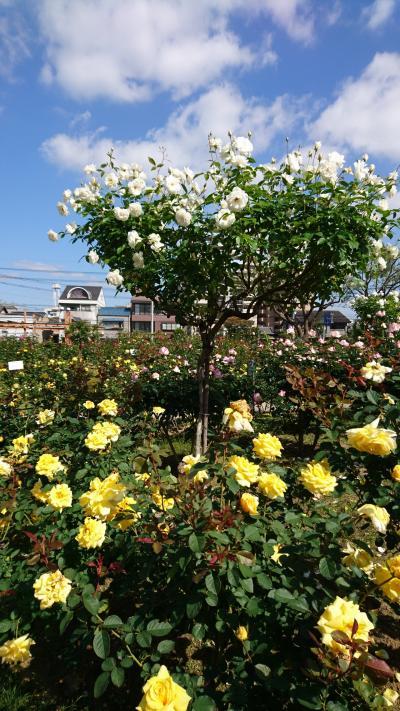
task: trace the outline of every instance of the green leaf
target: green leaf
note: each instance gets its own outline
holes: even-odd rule
[[[94,686],[94,698],[98,698],[102,696],[106,690],[109,684],[110,680],[110,672],[102,672],[96,679]]]
[[[186,605],[186,613],[189,619],[193,619],[197,616],[201,609],[202,605],[202,601],[196,601],[192,602],[188,602]]]
[[[114,667],[115,667],[116,663],[116,661],[114,657],[107,657],[102,663],[101,667],[103,671],[107,671],[111,672]]]
[[[169,639],[165,640],[162,640],[157,646],[157,651],[161,654],[167,654],[171,652],[174,648],[176,643],[172,640],[167,640]]]
[[[192,711],[217,711],[217,707],[214,701],[210,697],[206,696],[201,696],[194,700],[192,707]]]
[[[335,562],[331,559],[324,557],[319,561],[319,569],[322,576],[331,581],[336,576],[337,570]]]
[[[221,583],[219,579],[211,573],[206,576],[205,580],[205,584],[208,591],[213,595],[219,596],[218,595],[221,588]]]
[[[258,677],[262,680],[264,680],[268,678],[271,673],[271,669],[266,665],[262,664],[256,664],[255,666],[255,670]]]
[[[12,626],[12,622],[9,620],[4,620],[0,622],[0,633],[4,633],[10,630]]]
[[[60,621],[59,630],[60,635],[62,635],[72,620],[74,616],[74,612],[67,612]]]
[[[274,590],[271,590],[267,597],[272,597],[279,602],[287,603],[289,600],[293,600],[294,595],[287,590],[288,589],[283,588],[279,588]],[[270,594],[273,593],[273,595]]]
[[[147,630],[152,636],[159,637],[167,636],[172,629],[172,625],[168,622],[165,621],[161,622],[158,620],[153,620],[147,624]]]
[[[104,628],[108,628],[110,629],[123,625],[123,623],[120,617],[116,615],[111,615],[104,619],[103,626]]]
[[[137,634],[136,640],[140,647],[144,648],[148,648],[151,644],[152,638],[150,633],[145,631],[142,631]]]
[[[84,606],[92,615],[96,615],[98,611],[100,606],[100,602],[98,598],[94,597],[92,594],[88,593],[84,593],[82,599]]]
[[[116,666],[112,669],[111,674],[111,680],[114,685],[115,686],[119,688],[123,685],[125,677],[125,673],[124,669],[119,666]]]
[[[106,659],[109,655],[110,647],[110,641],[109,634],[103,629],[96,629],[93,640],[93,648],[95,653],[98,657],[102,659]]]
[[[206,630],[205,625],[198,623],[196,623],[193,627],[192,631],[192,635],[197,639],[200,640],[204,639],[205,633],[206,635]]]
[[[188,543],[189,547],[192,551],[196,553],[201,552],[201,551],[204,546],[204,537],[200,536],[198,536],[194,533],[193,533],[189,536]]]

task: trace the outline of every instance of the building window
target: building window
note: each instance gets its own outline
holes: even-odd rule
[[[151,332],[151,322],[149,321],[132,321],[132,330],[134,331]]]
[[[140,302],[138,303],[134,303],[133,306],[133,313],[136,315],[150,315],[151,313],[151,303],[144,302]]]
[[[76,287],[76,288],[71,289],[67,297],[69,299],[89,299],[90,297],[89,292],[84,289],[80,287]]]
[[[179,329],[179,324],[175,323],[174,323],[165,322],[161,323],[161,330],[164,331],[172,331],[177,329],[178,327]]]

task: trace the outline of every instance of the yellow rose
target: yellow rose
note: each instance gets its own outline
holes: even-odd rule
[[[371,423],[360,428],[354,428],[346,431],[349,446],[360,451],[385,457],[396,450],[396,434],[393,430],[388,430],[378,427],[379,421],[379,417]]]
[[[357,511],[360,516],[364,516],[370,519],[372,524],[377,531],[381,533],[385,533],[388,525],[390,521],[390,515],[384,507],[380,507],[372,504],[366,504],[361,506]]]
[[[92,451],[102,451],[106,449],[110,443],[110,441],[106,435],[102,432],[94,431],[90,431],[85,439],[85,443],[86,447]]]
[[[67,484],[58,484],[53,486],[47,494],[47,503],[57,510],[61,511],[65,508],[72,506],[72,492],[70,488]]]
[[[260,433],[257,438],[253,438],[253,452],[261,459],[265,459],[274,460],[279,457],[281,457],[281,451],[283,446],[278,437],[275,436],[268,433]]]
[[[85,511],[85,514],[102,519],[108,519],[116,514],[118,505],[126,496],[127,490],[124,484],[120,483],[120,478],[118,472],[114,472],[103,480],[97,477],[90,482],[90,490],[82,495],[79,500],[80,504]]]
[[[258,507],[259,501],[258,497],[253,495],[249,493],[243,493],[240,499],[240,504],[243,511],[252,515],[258,515]]]
[[[235,632],[235,635],[239,641],[243,642],[247,640],[248,638],[248,629],[244,626],[240,625]]]
[[[5,460],[2,458],[0,458],[0,476],[7,477],[11,475],[12,469],[11,465]]]
[[[240,486],[250,487],[250,484],[254,483],[258,480],[259,474],[259,466],[251,462],[246,458],[238,455],[234,455],[227,461],[227,466],[236,469],[234,477]]]
[[[153,414],[159,416],[157,415],[161,415],[165,412],[165,408],[164,408],[160,406],[154,406],[152,410]]]
[[[98,433],[105,436],[110,442],[114,442],[118,440],[121,430],[121,429],[117,424],[110,422],[103,422],[101,423],[96,423],[93,427],[93,432]]]
[[[332,475],[327,459],[320,462],[312,461],[300,470],[300,475],[299,480],[308,491],[318,497],[331,493],[337,485],[337,479]]]
[[[88,549],[91,548],[99,547],[103,544],[106,532],[106,523],[89,517],[85,517],[84,523],[80,527],[77,536],[75,537],[80,547]]]
[[[248,403],[244,400],[238,400],[230,403],[229,407],[225,408],[223,419],[223,425],[233,432],[243,432],[241,431],[253,432],[253,429],[250,423],[252,416]]]
[[[327,606],[318,621],[317,626],[322,636],[322,642],[336,653],[348,656],[348,649],[343,645],[335,641],[332,637],[332,632],[337,631],[341,631],[347,634],[350,639],[351,637],[354,620],[358,622],[358,627],[356,637],[368,643],[369,636],[369,632],[373,629],[373,625],[366,614],[360,610],[359,605],[351,601],[338,597],[337,596],[333,603]]]
[[[373,560],[372,556],[366,551],[356,546],[350,542],[347,542],[343,552],[347,554],[342,560],[343,565],[348,567],[353,566],[360,568],[366,572],[370,572],[372,568],[372,564]]]
[[[107,416],[116,416],[118,412],[118,405],[115,400],[111,399],[103,399],[97,406],[100,414]]]
[[[39,412],[36,421],[37,424],[42,425],[46,425],[54,421],[55,413],[54,411],[49,409],[45,409],[45,410]]]
[[[391,600],[398,603],[400,602],[400,555],[398,555],[376,565],[374,571],[374,583],[379,586],[383,593]]]
[[[22,667],[26,667],[30,663],[32,656],[29,648],[36,643],[26,634],[15,639],[9,640],[0,646],[0,657],[2,662],[10,665],[21,664]]]
[[[47,501],[48,493],[43,491],[42,489],[42,485],[40,481],[37,481],[31,490],[32,495],[38,500],[43,503],[47,503]]]
[[[83,403],[83,407],[88,410],[94,409],[95,408],[95,404],[93,401],[89,400],[88,400]]]
[[[275,562],[280,565],[283,565],[280,561],[281,557],[284,557],[290,555],[287,553],[282,553],[280,552],[284,546],[283,545],[283,544],[278,543],[273,546],[273,554],[271,555],[271,559]]]
[[[29,446],[35,441],[32,433],[27,435],[23,435],[19,437],[12,440],[13,446],[13,453],[18,455],[23,454],[28,454]]]
[[[141,513],[132,508],[133,505],[137,503],[136,499],[131,496],[127,496],[119,502],[117,510],[117,514],[127,514],[126,517],[120,519],[115,523],[119,529],[124,530],[134,525],[141,517]]]
[[[391,476],[395,481],[400,482],[400,464],[398,464],[392,469]],[[1,464],[0,466],[0,472],[1,470]]]
[[[42,574],[35,582],[33,586],[34,590],[34,595],[40,602],[40,609],[46,609],[58,602],[65,603],[68,596],[72,588],[71,581],[62,574],[60,570],[56,570],[55,572]]]
[[[155,504],[159,508],[163,510],[168,510],[174,507],[175,502],[174,498],[168,498],[163,495],[157,487],[152,490],[152,499]]]
[[[157,675],[149,679],[143,687],[143,696],[138,706],[136,707],[138,711],[162,711],[163,708],[167,711],[186,711],[190,702],[191,698],[187,693],[184,688],[177,684],[170,675],[166,667],[162,665],[159,670]]]
[[[399,694],[393,689],[388,688],[384,691],[383,696],[385,700],[385,707],[387,708],[394,707],[399,697]]]
[[[195,464],[199,462],[200,458],[200,456],[187,455],[185,456],[184,456],[178,467],[178,469],[180,473],[189,474],[192,468]]]
[[[194,475],[193,479],[193,483],[200,484],[208,480],[209,478],[208,474],[206,470],[200,470]]]
[[[36,472],[40,475],[46,476],[51,481],[57,473],[65,470],[64,465],[60,461],[59,457],[55,456],[51,454],[44,454],[39,457],[35,467]]]
[[[269,473],[263,472],[258,481],[258,485],[260,490],[262,494],[266,496],[272,500],[279,497],[283,497],[287,489],[287,485],[279,476],[274,473]]]
[[[363,367],[361,369],[361,374],[365,379],[370,380],[377,383],[381,383],[385,380],[386,374],[392,371],[392,368],[384,366],[374,360],[369,362]]]

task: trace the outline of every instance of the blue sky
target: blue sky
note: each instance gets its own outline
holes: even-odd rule
[[[84,247],[66,241],[51,244],[47,238],[48,228],[59,230],[65,224],[55,207],[64,189],[77,187],[83,178],[81,168],[88,162],[100,162],[113,144],[120,159],[142,162],[164,144],[174,165],[199,167],[207,150],[207,135],[210,130],[223,139],[229,129],[241,136],[251,129],[257,157],[262,161],[284,153],[286,136],[291,148],[321,140],[326,147],[341,150],[350,161],[367,151],[379,170],[386,172],[400,163],[400,0],[156,0],[0,0],[0,114],[2,169],[0,173],[1,217],[0,300],[26,305],[51,305],[51,283],[106,283],[99,267],[86,264]],[[107,304],[126,303],[128,299],[106,287]]]

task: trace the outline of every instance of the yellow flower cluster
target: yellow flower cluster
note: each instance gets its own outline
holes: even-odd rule
[[[371,555],[365,550],[356,546],[352,542],[347,542],[343,552],[347,554],[345,556],[342,560],[343,565],[348,567],[353,566],[357,567],[363,570],[368,573],[372,570],[373,564],[373,559]]]
[[[143,687],[143,696],[137,708],[137,711],[186,711],[191,700],[185,689],[176,683],[170,675],[166,667],[162,664],[156,676],[150,678]]]
[[[101,423],[96,423],[85,439],[85,444],[91,451],[103,451],[113,442],[118,440],[121,430],[119,426],[110,422],[103,422]]]
[[[94,409],[95,408],[95,404],[93,401],[89,400],[88,400],[83,403],[83,407],[88,410]]]
[[[320,462],[312,461],[300,470],[300,475],[299,479],[305,488],[317,498],[331,493],[337,485],[337,481],[336,477],[332,475],[327,459]]]
[[[125,530],[136,523],[141,517],[141,513],[132,508],[133,505],[137,503],[136,499],[131,496],[127,496],[119,502],[116,514],[124,514],[124,517],[119,519],[116,525],[121,530]]]
[[[244,400],[238,400],[230,403],[229,407],[225,408],[223,418],[223,426],[230,431],[238,433],[244,431],[253,432],[253,429],[250,423],[252,419],[252,415],[248,403]]]
[[[358,622],[358,627],[356,637],[366,642],[369,640],[369,632],[373,629],[373,625],[366,614],[360,610],[359,605],[353,602],[337,596],[333,603],[327,606],[318,621],[317,626],[322,636],[322,642],[334,652],[340,655],[348,656],[348,648],[332,639],[332,633],[335,631],[341,631],[345,633],[351,638],[354,620]]]
[[[99,402],[97,406],[100,413],[105,416],[116,416],[118,412],[118,405],[116,401],[112,399],[105,399]]]
[[[49,424],[54,421],[55,413],[54,411],[49,409],[45,409],[45,410],[39,412],[36,421],[37,424],[41,425],[45,425]]]
[[[22,667],[26,667],[30,663],[32,656],[29,648],[36,643],[26,634],[17,638],[6,641],[4,644],[0,646],[0,657],[3,663],[11,665],[21,664]]]
[[[185,474],[189,474],[193,466],[199,462],[200,458],[200,456],[199,456],[188,455],[184,456],[178,467],[179,472]]]
[[[51,481],[57,473],[62,472],[66,469],[58,457],[48,453],[41,455],[38,460],[35,467],[36,472],[40,475],[45,476]]]
[[[127,490],[124,484],[120,483],[120,477],[118,472],[114,472],[103,480],[97,477],[90,482],[90,490],[86,492],[80,497],[79,501],[86,515],[99,518],[103,520],[109,520],[115,516],[118,510],[118,506],[127,494]]]
[[[274,473],[262,473],[258,480],[258,486],[262,494],[266,496],[272,500],[279,497],[283,497],[287,489],[287,485],[279,476]]]
[[[34,597],[40,601],[40,609],[46,609],[52,607],[53,604],[58,602],[65,603],[72,587],[70,580],[62,574],[60,570],[57,570],[52,573],[44,573],[35,581],[33,586],[34,590]]]
[[[400,555],[398,555],[376,565],[374,571],[374,583],[379,586],[385,596],[394,602],[399,603],[400,601]]]
[[[83,524],[80,527],[77,536],[75,537],[80,547],[88,549],[92,548],[99,547],[103,544],[106,532],[106,523],[90,517],[86,517]]]
[[[241,625],[235,630],[235,635],[239,641],[243,642],[247,640],[248,638],[248,631],[247,627]]]
[[[234,477],[238,484],[245,487],[250,487],[250,485],[258,480],[259,474],[259,466],[251,462],[244,456],[232,455],[226,465],[235,469],[236,470]]]
[[[253,450],[257,457],[261,459],[275,460],[276,458],[281,457],[281,451],[283,446],[278,437],[275,436],[268,433],[260,433],[257,437],[253,439]]]
[[[72,506],[72,492],[70,488],[67,484],[58,484],[54,486],[48,491],[43,491],[42,486],[40,481],[37,481],[31,491],[32,495],[38,500],[51,506],[56,510],[61,511],[65,508]]]
[[[353,428],[346,431],[348,442],[351,447],[359,451],[385,457],[396,450],[396,432],[378,427],[379,423],[379,417],[376,420],[360,428]]]
[[[152,490],[152,499],[157,507],[163,510],[168,510],[174,507],[175,502],[174,498],[165,497],[158,487],[154,487]]]

